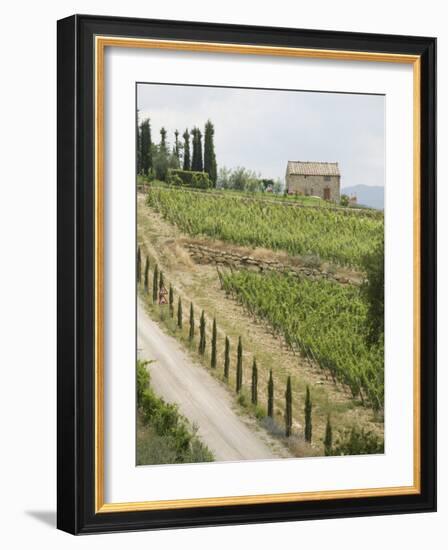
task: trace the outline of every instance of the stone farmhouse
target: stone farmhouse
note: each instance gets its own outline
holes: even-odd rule
[[[338,163],[318,162],[288,161],[285,178],[286,182],[286,188],[289,195],[295,195],[316,196],[329,201],[339,202],[340,198],[340,173]]]

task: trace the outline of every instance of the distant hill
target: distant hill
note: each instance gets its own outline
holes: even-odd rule
[[[341,193],[349,195],[356,195],[357,197],[358,204],[367,206],[371,208],[382,210],[384,209],[384,188],[379,186],[355,185],[357,186],[346,187],[341,189]]]

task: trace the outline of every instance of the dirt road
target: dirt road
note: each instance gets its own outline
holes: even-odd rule
[[[232,401],[225,388],[200,365],[196,365],[175,339],[164,333],[157,323],[147,315],[140,300],[138,306],[138,340],[139,358],[156,360],[156,362],[150,365],[151,383],[154,390],[168,402],[177,404],[181,413],[198,426],[201,438],[214,454],[217,461],[230,461],[281,458],[269,447],[267,434],[253,431],[232,408]]]

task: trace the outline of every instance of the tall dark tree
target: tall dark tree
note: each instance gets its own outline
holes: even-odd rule
[[[206,343],[206,324],[204,311],[203,309],[201,314],[200,321],[200,339],[199,344],[198,351],[201,355],[205,355]]]
[[[162,289],[164,286],[164,278],[163,273],[164,272],[160,271],[159,280],[159,290],[163,290]]]
[[[292,395],[291,378],[292,377],[288,376],[286,389],[285,396],[285,433],[286,437],[290,437],[292,430]]]
[[[178,298],[177,317],[177,327],[180,329],[182,329],[183,324],[183,320],[182,305],[181,297]]]
[[[137,174],[141,174],[142,172],[141,161],[141,128],[139,122],[139,111],[137,108],[136,119],[136,146],[137,156],[136,160],[137,166]]]
[[[202,134],[199,128],[195,127],[192,131],[193,141],[193,147],[192,162],[191,169],[194,171],[203,171],[202,142]]]
[[[204,145],[204,171],[208,173],[211,180],[214,186],[216,186],[217,176],[217,167],[215,151],[214,146],[214,127],[211,121],[209,120],[205,124]]]
[[[311,444],[312,438],[312,404],[309,387],[307,386],[306,390],[305,407],[305,440]]]
[[[214,317],[213,322],[212,330],[211,351],[211,368],[216,368],[217,342],[217,329],[216,320]]]
[[[270,372],[268,384],[268,400],[267,413],[269,417],[273,418],[274,414],[274,384],[272,370],[271,368]]]
[[[142,268],[141,249],[139,245],[138,247],[137,254],[136,271],[137,279],[137,283],[141,283]]]
[[[324,442],[324,448],[325,456],[331,456],[332,454],[332,444],[333,440],[332,435],[332,428],[331,424],[330,415],[328,415],[327,420],[325,433]]]
[[[177,161],[180,161],[180,150],[179,135],[179,131],[176,129],[174,133],[175,137],[174,147],[173,152],[174,155],[177,159]]]
[[[152,295],[153,303],[157,303],[158,299],[158,268],[157,263],[154,268],[153,275],[153,290]]]
[[[237,353],[237,357],[236,380],[236,392],[238,393],[240,392],[242,388],[243,374],[243,350],[241,336],[240,336],[238,342]]]
[[[252,372],[251,397],[252,404],[256,405],[258,400],[258,373],[256,360],[255,357],[253,361]]]
[[[144,288],[146,293],[148,293],[149,283],[149,266],[150,268],[149,258],[150,257],[146,256],[145,266],[144,275]]]
[[[184,142],[183,151],[183,170],[191,170],[190,144],[190,134],[188,130],[189,129],[186,129],[183,135]]]
[[[194,338],[195,329],[194,322],[194,310],[192,302],[190,305],[189,328],[189,341],[192,342]]]
[[[171,318],[175,317],[174,316],[174,293],[172,285],[170,283],[169,290],[169,313]]]
[[[166,138],[167,132],[165,128],[163,126],[160,130],[161,137],[160,146],[160,150],[167,152],[167,145]]]
[[[230,342],[228,337],[226,335],[225,342],[224,363],[224,376],[227,381],[229,377],[230,361]]]
[[[151,130],[150,123],[149,119],[145,119],[140,126],[140,159],[141,173],[144,175],[148,175],[153,166],[152,151]]]

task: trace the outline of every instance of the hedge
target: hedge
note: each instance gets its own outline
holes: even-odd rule
[[[172,185],[184,186],[196,188],[200,188],[205,189],[213,187],[213,184],[206,172],[190,171],[183,170],[177,169],[171,169],[168,177],[167,182]]]

